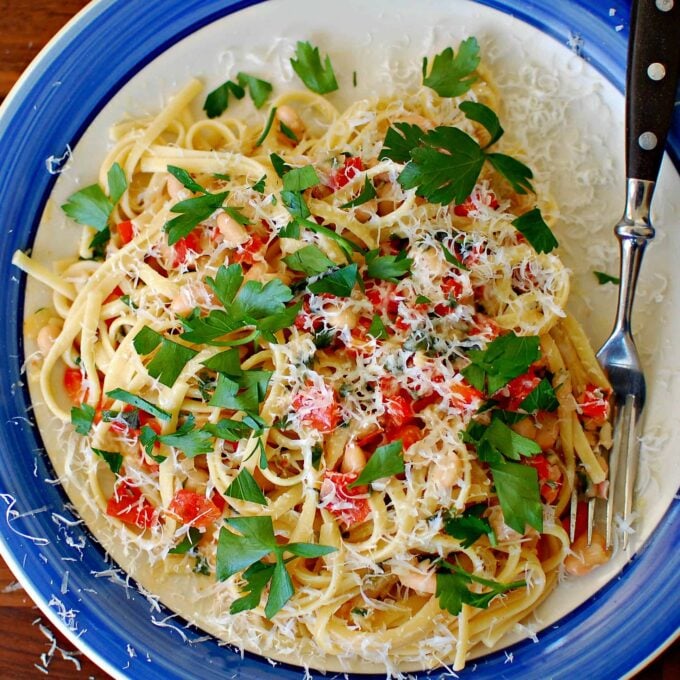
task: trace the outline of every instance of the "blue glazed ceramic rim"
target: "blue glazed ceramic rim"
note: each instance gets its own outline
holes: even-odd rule
[[[20,369],[23,362],[21,324],[25,279],[9,264],[13,250],[30,248],[43,207],[56,178],[45,171],[45,158],[63,153],[67,144],[74,145],[100,109],[128,79],[176,41],[215,20],[260,0],[167,0],[159,4],[141,0],[101,0],[85,10],[56,37],[24,75],[0,111],[0,200],[4,224],[11,226],[0,243],[0,273],[4,279],[6,321],[0,329],[0,355],[9,358],[0,383],[0,509],[5,505],[6,521],[0,530],[1,552],[37,604],[64,633],[106,671],[115,676],[155,679],[233,677],[246,680],[302,677],[300,669],[282,664],[274,668],[262,657],[235,652],[211,639],[200,643],[201,631],[176,631],[154,625],[172,614],[168,610],[150,611],[148,601],[134,588],[92,574],[110,568],[103,551],[82,526],[63,524],[55,515],[77,522],[59,486],[41,481],[54,476],[36,429],[28,423],[30,402]],[[524,641],[507,650],[515,659],[510,665],[505,651],[489,655],[458,675],[480,678],[567,678],[580,674],[601,678],[621,678],[633,672],[673,639],[680,628],[680,609],[676,605],[680,582],[680,563],[673,551],[680,541],[680,501],[676,499],[650,540],[619,576],[576,610],[539,635],[539,642]],[[618,88],[623,89],[628,1],[562,0],[480,0],[538,28],[562,43],[582,39],[582,55]],[[670,140],[670,153],[677,166],[680,155],[680,116],[677,112]],[[68,590],[61,594],[65,568],[69,570]],[[445,674],[435,671],[418,676],[438,678]],[[168,621],[183,629],[181,619]],[[49,544],[39,539],[50,535]]]

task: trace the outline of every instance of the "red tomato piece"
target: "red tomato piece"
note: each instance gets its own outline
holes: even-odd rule
[[[407,450],[414,444],[423,438],[423,432],[420,426],[414,423],[409,423],[397,428],[388,430],[387,435],[389,441],[401,440],[402,442],[403,450]]]
[[[595,385],[589,384],[578,400],[579,408],[582,415],[586,418],[594,420],[597,424],[602,424],[609,418],[609,397],[608,393]]]
[[[123,293],[122,289],[118,286],[116,286],[103,302],[103,304],[107,304],[121,297]]]
[[[415,414],[419,413],[429,406],[433,404],[440,403],[442,399],[441,395],[437,392],[433,390],[431,393],[416,400],[413,404],[413,410]]]
[[[210,497],[210,499],[212,502],[218,509],[222,514],[226,506],[226,501],[222,495],[215,488]]]
[[[481,313],[478,313],[473,316],[473,324],[469,330],[469,335],[480,335],[489,341],[494,339],[501,334],[501,329],[493,319]]]
[[[188,524],[200,528],[208,527],[221,517],[222,514],[218,507],[209,499],[202,495],[186,489],[180,489],[169,504],[169,510],[180,518],[183,524]]]
[[[364,166],[361,157],[346,157],[343,165],[330,176],[330,186],[335,190],[339,189],[347,185],[350,181],[364,170]]]
[[[131,220],[126,220],[121,222],[117,224],[117,231],[121,241],[121,245],[125,245],[132,241],[135,235],[135,229],[133,224]]]
[[[106,513],[110,516],[114,517],[126,523],[142,528],[148,528],[156,524],[158,519],[154,508],[137,487],[131,485],[128,480],[122,479],[115,485],[113,496],[108,500]]]
[[[363,486],[349,488],[349,484],[353,483],[358,478],[359,474],[355,472],[345,473],[326,471],[323,480],[320,491],[321,506],[327,509],[349,528],[354,525],[363,522],[370,512],[370,507],[366,496],[367,488]]]
[[[199,231],[195,229],[189,233],[186,237],[179,239],[173,246],[174,257],[173,264],[174,267],[178,267],[185,264],[190,251],[199,255],[202,251],[201,240]]]
[[[552,503],[557,499],[562,483],[562,472],[558,465],[553,464],[549,462],[546,456],[542,455],[537,455],[525,459],[526,463],[537,470],[541,496],[548,503]]]
[[[66,393],[72,403],[80,406],[87,397],[88,390],[83,388],[83,375],[80,369],[67,367],[64,374],[63,382]]]
[[[520,375],[509,382],[501,391],[504,395],[507,389],[508,400],[505,406],[507,410],[514,411],[519,409],[520,405],[533,390],[537,387],[541,380],[535,373],[536,368],[532,366],[527,373]]]
[[[382,316],[386,314],[394,316],[398,313],[399,304],[404,298],[400,295],[396,293],[396,284],[389,282],[382,282],[379,284],[367,283],[365,293],[366,297],[372,304],[376,313]]]
[[[304,423],[321,433],[328,433],[334,430],[340,422],[340,410],[335,391],[328,385],[319,386],[308,383],[303,390],[294,395],[292,402],[292,407]]]
[[[456,216],[467,217],[470,212],[477,209],[473,201],[472,194],[461,204],[454,206],[454,212]],[[485,204],[495,210],[500,206],[493,192],[489,192],[486,197]],[[479,203],[480,196],[476,192],[475,197]]]
[[[265,239],[255,233],[248,241],[237,249],[230,258],[232,262],[235,262],[243,264],[253,265],[258,258],[256,257],[263,249],[266,243]]]

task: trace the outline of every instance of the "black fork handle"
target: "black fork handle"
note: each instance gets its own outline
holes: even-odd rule
[[[655,182],[658,175],[673,114],[680,67],[680,0],[633,0],[631,12],[631,23],[628,56],[626,111],[626,136],[627,144],[626,167],[627,177]]]

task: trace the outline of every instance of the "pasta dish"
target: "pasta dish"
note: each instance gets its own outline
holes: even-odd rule
[[[78,255],[50,266],[18,252],[14,263],[53,290],[53,305],[26,318],[26,336],[38,349],[33,361],[44,402],[65,428],[58,456],[83,509],[98,517],[98,538],[121,549],[123,569],[148,569],[163,598],[162,574],[173,574],[173,586],[196,594],[196,608],[180,614],[226,641],[270,657],[320,669],[404,671],[448,664],[460,670],[473,648],[494,645],[545,600],[564,570],[577,575],[609,559],[601,536],[585,539],[582,511],[573,527],[569,519],[574,489],[583,498],[606,494],[609,385],[578,322],[566,313],[570,274],[555,253],[551,199],[534,193],[529,151],[505,144],[501,102],[482,64],[477,39],[471,38],[424,61],[422,87],[399,96],[362,100],[339,112],[326,95],[338,88],[331,62],[309,43],[299,42],[291,66],[306,88],[277,94],[266,80],[243,72],[201,98],[202,83],[191,80],[156,117],[123,121],[112,130],[113,143],[97,182],[74,193],[62,207],[68,217],[83,226]],[[230,115],[239,99],[253,106],[250,116]]]

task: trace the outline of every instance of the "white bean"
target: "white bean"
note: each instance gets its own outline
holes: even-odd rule
[[[290,105],[282,105],[277,108],[276,116],[281,124],[282,123],[296,136],[298,140],[305,134],[305,126],[302,120],[296,111]],[[286,136],[282,131],[278,130],[276,135],[280,141],[289,145],[295,145],[295,141]]]
[[[222,236],[227,247],[231,248],[235,248],[249,240],[249,236],[244,227],[228,214],[223,212],[218,215],[216,219],[216,224]]]
[[[346,473],[354,472],[359,473],[366,466],[366,455],[362,448],[353,442],[349,442],[345,448],[341,466],[341,472]]]
[[[48,353],[55,341],[61,332],[62,328],[60,324],[54,320],[50,320],[46,325],[41,328],[37,335],[36,341],[40,351],[44,356]]]

